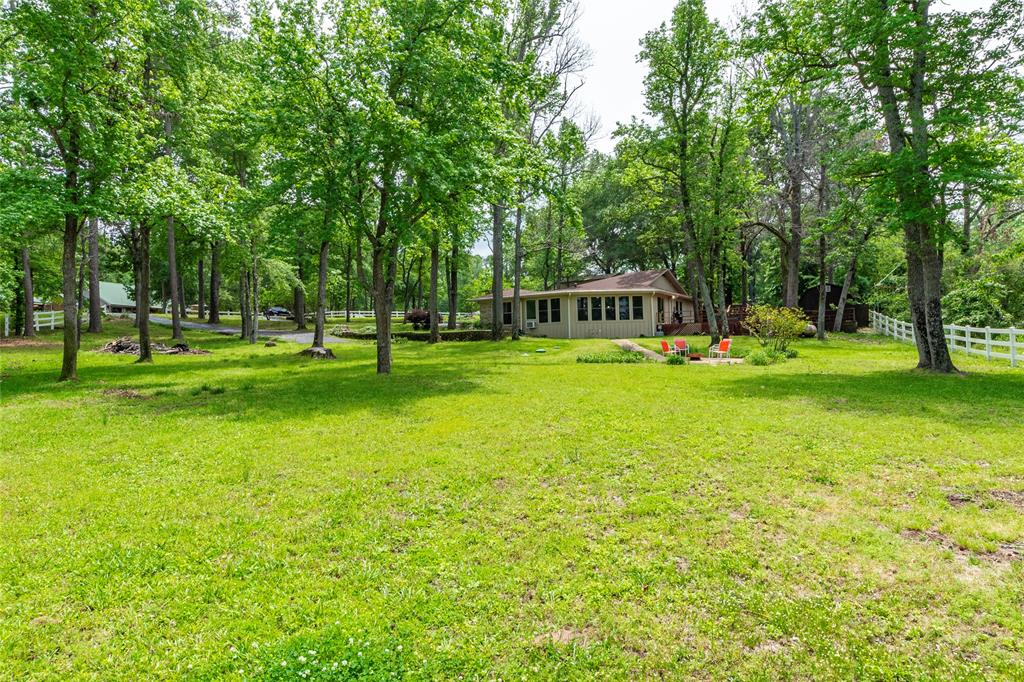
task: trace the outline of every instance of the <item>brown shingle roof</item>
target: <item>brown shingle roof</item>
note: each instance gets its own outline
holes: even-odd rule
[[[671,271],[666,269],[660,269],[626,273],[584,281],[574,285],[548,291],[540,292],[521,290],[521,296],[528,296],[546,294],[569,294],[584,291],[604,292],[615,291],[629,291],[641,289],[647,290],[652,288],[656,281],[663,276],[667,276],[685,297],[689,297]],[[513,290],[505,290],[502,297],[509,300],[513,295]],[[477,301],[491,301],[492,295],[487,295],[473,300]]]
[[[642,288],[650,288],[667,270],[650,270],[637,272],[624,273],[599,279],[584,281],[568,290],[597,290],[601,291],[616,290],[628,290]]]

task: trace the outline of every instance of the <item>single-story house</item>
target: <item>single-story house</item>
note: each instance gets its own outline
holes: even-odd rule
[[[658,335],[665,324],[693,323],[696,319],[696,309],[693,298],[685,291],[671,270],[663,269],[628,273],[588,280],[542,292],[521,290],[520,320],[525,334],[554,338],[627,338]],[[513,290],[503,291],[503,313],[505,326],[511,330],[513,317]],[[485,325],[491,318],[494,298],[490,295],[475,299],[481,309],[481,319]]]
[[[136,302],[129,294],[126,286],[119,283],[100,281],[100,289],[101,309],[108,314],[130,314],[136,312]],[[87,286],[83,296],[87,302],[89,298],[88,287]],[[151,311],[159,312],[159,308],[151,305]]]

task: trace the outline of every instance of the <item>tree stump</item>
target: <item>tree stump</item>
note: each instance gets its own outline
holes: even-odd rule
[[[318,347],[314,346],[306,349],[301,352],[300,355],[316,360],[332,360],[336,359],[332,350],[325,347]]]

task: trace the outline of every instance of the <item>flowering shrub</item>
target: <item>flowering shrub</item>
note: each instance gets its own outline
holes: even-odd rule
[[[806,316],[802,311],[793,308],[777,307],[762,304],[752,306],[742,324],[760,343],[764,349],[777,353],[784,353],[787,349],[789,344],[803,333],[808,323]]]

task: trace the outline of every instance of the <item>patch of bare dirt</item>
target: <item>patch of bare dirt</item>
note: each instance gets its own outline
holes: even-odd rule
[[[5,337],[0,339],[0,348],[47,348],[60,347],[61,343],[29,337],[30,338],[18,337]]]
[[[130,337],[121,337],[106,344],[96,351],[100,353],[134,355],[139,355],[141,345]],[[190,347],[183,343],[168,346],[158,343],[153,343],[149,345],[153,352],[162,355],[209,355],[210,351]]]
[[[786,650],[800,641],[795,637],[789,640],[779,639],[768,640],[761,642],[752,648],[751,651],[758,653],[779,654]]]
[[[947,495],[946,498],[950,505],[956,508],[960,508],[975,502],[975,499],[969,495],[954,492]]]
[[[45,615],[41,615],[34,618],[30,621],[30,625],[36,627],[60,623],[61,621],[57,618]]]
[[[990,494],[995,499],[1010,505],[1020,510],[1024,510],[1024,491],[994,490]]]
[[[1017,542],[1013,543],[1000,543],[995,551],[987,552],[981,552],[975,551],[961,545],[950,537],[936,530],[922,530],[906,529],[900,533],[902,537],[915,541],[936,544],[963,557],[973,557],[998,562],[1008,562],[1024,560],[1024,543]]]
[[[585,628],[581,630],[569,627],[565,627],[554,631],[540,634],[533,639],[533,644],[537,646],[542,646],[549,644],[560,646],[576,645],[577,646],[586,647],[598,640],[596,631],[592,628]]]
[[[142,394],[137,391],[130,389],[114,388],[112,389],[106,389],[102,392],[103,395],[125,399],[142,400],[148,399],[149,397]]]

